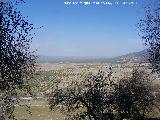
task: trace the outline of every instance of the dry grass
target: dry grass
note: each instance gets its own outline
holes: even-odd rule
[[[28,111],[25,110],[27,110],[26,107],[16,106],[15,111],[14,113],[17,119],[20,120],[64,120],[64,115],[59,111],[60,110],[50,111],[48,106],[31,106],[30,111],[31,109],[31,113],[30,115]]]

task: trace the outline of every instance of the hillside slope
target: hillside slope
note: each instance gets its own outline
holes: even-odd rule
[[[144,51],[130,53],[128,54],[116,57],[109,60],[110,62],[123,63],[129,62],[132,63],[140,63],[147,62],[148,61],[148,57],[147,50],[142,50]]]

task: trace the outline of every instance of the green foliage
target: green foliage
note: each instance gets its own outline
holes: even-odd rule
[[[74,110],[74,115],[73,113],[72,118],[77,119],[82,119],[86,118],[93,119],[91,118],[97,119],[101,117],[103,117],[107,114],[110,114],[109,109],[107,110],[104,109],[110,104],[111,100],[110,98],[113,96],[111,96],[112,90],[108,90],[109,86],[113,85],[113,83],[110,78],[111,77],[111,73],[108,74],[108,76],[105,76],[104,72],[100,71],[99,72],[97,75],[90,74],[86,77],[84,81],[74,81],[69,85],[66,88],[62,89],[57,88],[51,95],[49,101],[50,107],[51,109],[60,104],[60,105],[65,106],[61,108],[64,110],[67,110],[67,112],[73,112]],[[79,110],[82,109],[82,112],[77,112],[77,110]]]
[[[121,120],[125,119],[138,120],[142,120],[146,118],[148,112],[153,110],[153,107],[157,106],[156,102],[157,103],[155,95],[153,95],[152,82],[149,76],[146,72],[137,69],[132,71],[131,75],[123,78],[118,81],[115,81],[112,76],[112,71],[106,74],[105,72],[99,71],[98,74],[94,75],[95,74],[90,74],[82,81],[74,81],[70,84],[68,84],[68,86],[62,88],[62,87],[57,86],[57,87],[52,93],[49,98],[49,104],[51,109],[54,110],[55,106],[59,106],[63,112],[64,111],[65,111],[69,113],[69,118],[67,119],[75,119],[79,120],[83,119],[98,120]]]
[[[153,87],[150,79],[148,74],[144,71],[135,69],[132,73],[130,77],[122,78],[115,87],[115,95],[114,95],[116,107],[117,117],[118,118],[122,120],[125,118],[133,120],[143,120],[151,110],[157,106],[156,104],[155,97],[153,94]]]
[[[14,105],[15,103],[16,102],[12,99],[17,97],[17,90],[22,89],[20,90],[26,89],[28,92],[30,89],[29,84],[29,80],[30,80],[34,72],[35,68],[35,60],[36,58],[33,52],[30,51],[30,43],[32,40],[33,36],[31,35],[35,34],[31,31],[35,28],[33,28],[33,24],[31,24],[24,18],[20,12],[19,10],[18,12],[15,6],[24,1],[21,0],[16,0],[12,1],[8,1],[0,2],[0,83],[1,101],[1,105],[2,113],[0,113],[0,114],[8,112],[12,113],[14,109],[13,103]],[[14,116],[9,116],[13,117],[14,120]]]
[[[140,29],[141,34],[140,34],[145,43],[145,44],[148,48],[149,57],[148,59],[152,66],[153,70],[153,72],[160,72],[160,1],[158,0],[153,0],[155,1],[151,4],[145,7],[145,16],[143,20],[142,18],[138,24],[138,28]]]

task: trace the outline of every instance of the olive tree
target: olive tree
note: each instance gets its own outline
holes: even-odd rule
[[[90,73],[84,80],[80,81],[74,81],[66,87],[65,88],[61,88],[57,87],[51,94],[49,98],[49,104],[51,109],[54,109],[54,107],[60,105],[62,109],[63,110],[67,110],[67,112],[71,113],[69,119],[77,119],[77,120],[81,119],[98,120],[109,119],[114,119],[112,108],[113,100],[113,96],[112,94],[113,90],[111,89],[114,84],[112,80],[111,79],[111,72],[106,75],[104,72],[100,71],[95,75]]]
[[[49,103],[51,110],[54,110],[56,106],[60,107],[62,111],[65,111],[70,114],[68,119],[75,119],[79,120],[83,119],[96,120],[122,120],[126,119],[133,120],[144,120],[149,117],[148,113],[155,109],[158,105],[157,103],[159,102],[154,94],[152,79],[150,78],[148,73],[142,70],[135,69],[131,72],[130,76],[119,78],[116,79],[112,77],[112,72],[105,74],[105,72],[99,71],[98,74],[89,74],[84,80],[80,81],[74,81],[70,84],[66,86],[59,85],[54,89],[50,95],[49,99]]]
[[[138,28],[140,29],[141,33],[142,34],[140,34],[145,43],[145,44],[148,48],[149,57],[148,59],[152,66],[153,70],[153,72],[160,72],[160,1],[158,0],[154,0],[151,5],[146,5],[145,10],[145,17],[143,19],[142,18],[138,24]]]
[[[143,120],[148,117],[148,113],[155,109],[157,106],[158,108],[157,100],[158,100],[154,94],[153,83],[152,85],[152,80],[147,72],[143,70],[134,69],[131,74],[132,75],[122,78],[115,86],[115,95],[114,95],[116,107],[116,118],[119,120],[127,119],[134,120]]]
[[[8,0],[4,1],[0,1],[0,106],[3,112],[4,113],[8,112],[12,113],[13,111],[13,105],[15,101],[12,99],[17,97],[17,92],[15,91],[21,89],[29,91],[29,82],[30,78],[34,72],[35,68],[35,60],[36,58],[34,54],[30,49],[30,42],[32,41],[33,37],[33,24],[30,24],[22,15],[16,8],[16,4],[17,6],[20,2],[24,2],[21,0],[17,0],[9,1],[11,0]]]

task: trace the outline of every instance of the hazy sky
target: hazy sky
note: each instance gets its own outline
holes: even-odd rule
[[[115,5],[82,5],[65,5],[63,1],[69,1],[73,2],[76,1],[80,2],[80,0],[30,0],[26,0],[26,3],[21,5],[21,7],[19,8],[24,16],[27,16],[31,23],[36,27],[44,26],[44,27],[35,31],[36,35],[31,46],[38,49],[38,54],[44,55],[55,56],[102,56],[109,57],[116,56],[144,49],[142,42],[138,34],[138,29],[136,28],[136,24],[140,18],[144,18],[142,13],[143,9],[141,8],[142,4],[142,0],[123,0],[127,2],[137,2],[137,4],[129,5],[130,4],[122,5],[123,4]],[[95,1],[108,2],[108,0],[85,0],[86,1],[91,2]],[[109,1],[114,2],[122,2],[122,0],[111,0]],[[83,2],[85,1],[81,0]]]

